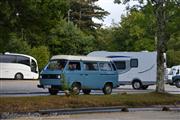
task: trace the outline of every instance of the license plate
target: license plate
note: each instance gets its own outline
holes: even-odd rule
[[[44,85],[44,88],[51,88],[51,85]]]

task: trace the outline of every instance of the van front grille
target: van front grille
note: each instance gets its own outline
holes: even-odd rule
[[[43,76],[42,74],[42,79],[58,79],[58,75],[54,74],[44,74]]]

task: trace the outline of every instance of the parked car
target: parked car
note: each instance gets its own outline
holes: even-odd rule
[[[178,88],[180,88],[180,75],[176,75],[172,77],[172,83]]]
[[[40,85],[37,86],[40,88],[48,88],[49,92],[52,96],[57,94],[59,90],[65,90],[65,88],[71,91],[71,93],[76,94],[76,95],[80,93],[80,90],[82,90],[84,94],[90,94],[91,90],[102,90],[104,94],[111,94],[112,90],[112,88],[115,88],[119,86],[118,79],[118,74],[115,65],[111,62],[109,58],[95,57],[80,56],[62,55],[56,55],[55,57],[54,55],[46,66],[41,72],[40,77]]]
[[[173,66],[170,71],[168,75],[168,79],[167,83],[171,85],[175,85],[175,83],[174,83],[172,78],[175,76],[177,76],[180,75],[180,65],[175,65],[177,66]],[[177,77],[175,77],[175,78],[176,78]]]

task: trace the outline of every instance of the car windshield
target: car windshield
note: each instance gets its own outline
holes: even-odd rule
[[[67,60],[51,60],[48,65],[47,68],[47,69],[52,70],[63,70],[64,69],[67,62]]]

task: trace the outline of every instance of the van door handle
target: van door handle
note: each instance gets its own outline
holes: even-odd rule
[[[83,74],[86,76],[88,76],[88,74]]]

